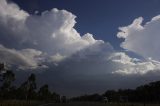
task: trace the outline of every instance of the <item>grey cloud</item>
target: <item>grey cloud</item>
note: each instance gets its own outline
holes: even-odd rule
[[[108,44],[98,44],[91,47],[87,48],[80,51],[65,59],[64,61],[60,62],[58,66],[56,65],[52,65],[50,69],[44,73],[43,74],[39,74],[39,77],[43,83],[48,82],[51,86],[51,88],[64,95],[72,96],[77,95],[79,95],[87,93],[93,93],[97,92],[101,93],[106,92],[104,91],[108,89],[129,88],[133,88],[139,85],[150,82],[150,81],[154,81],[159,79],[159,68],[155,68],[160,66],[158,62],[152,60],[144,61],[139,60],[131,57],[122,52],[117,52]],[[47,77],[48,78],[43,78],[43,75]],[[152,68],[149,67],[152,66]],[[121,69],[122,71],[119,70]]]
[[[0,61],[8,64],[16,66],[20,69],[29,69],[27,68],[32,69],[37,68],[39,64],[42,64],[40,63],[39,62],[39,61],[43,62],[43,60],[42,55],[43,55],[41,51],[39,51],[32,49],[26,49],[18,50],[5,48],[4,46],[0,45]]]

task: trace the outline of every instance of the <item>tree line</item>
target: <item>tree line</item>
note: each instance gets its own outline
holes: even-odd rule
[[[160,103],[160,81],[155,81],[157,82],[151,82],[151,83],[140,86],[134,89],[126,89],[112,90],[108,90],[104,93],[100,95],[101,94],[97,94],[85,95],[71,98],[71,101],[85,101],[96,102],[100,102],[104,101],[104,98],[107,98],[107,102],[128,102],[133,103],[131,102],[136,103],[134,102],[139,103]]]
[[[50,101],[59,102],[60,100],[60,95],[54,92],[52,92],[49,90],[49,86],[46,84],[42,86],[38,89],[37,87],[36,80],[36,75],[32,73],[26,80],[26,81],[22,83],[19,87],[14,86],[13,83],[16,79],[16,77],[12,70],[6,68],[4,64],[2,63],[0,63],[0,94],[0,100],[9,100],[13,99],[20,100],[35,100],[46,101]]]

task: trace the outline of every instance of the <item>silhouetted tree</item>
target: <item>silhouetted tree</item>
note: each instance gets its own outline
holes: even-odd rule
[[[54,92],[51,94],[52,101],[55,102],[60,102],[60,95]]]
[[[5,74],[4,72],[2,76],[2,81],[3,83],[1,87],[1,93],[4,99],[5,98],[9,98],[8,94],[10,94],[10,91],[12,87],[11,86],[12,83],[15,79],[15,74],[10,70],[6,70]]]
[[[0,63],[0,81],[2,81],[2,76],[5,71],[6,71],[5,64],[4,63]]]
[[[62,96],[61,98],[61,102],[64,103],[68,102],[67,101],[67,100],[66,96]]]
[[[36,78],[35,74],[31,74],[24,83],[21,84],[19,88],[16,88],[16,86],[12,86],[12,83],[15,79],[15,75],[12,71],[7,68],[6,68],[4,63],[0,63],[0,83],[1,81],[0,86],[0,99],[10,99],[27,100],[47,100],[45,101],[51,100],[56,102],[60,101],[60,96],[54,92],[52,94],[49,90],[49,89],[48,85],[46,85],[42,86],[38,92],[36,92]]]
[[[40,100],[43,100],[48,101],[51,97],[51,92],[49,90],[48,85],[43,85],[40,89],[38,93]]]
[[[28,78],[27,81],[26,81],[21,85],[19,89],[21,90],[22,95],[26,95],[25,96],[25,99],[28,100],[29,99],[33,99],[34,98],[36,94],[35,95],[36,83],[36,78],[35,74],[31,74]],[[23,97],[24,96],[22,96],[22,97]]]

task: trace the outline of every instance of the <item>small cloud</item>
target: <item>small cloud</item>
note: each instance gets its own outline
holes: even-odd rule
[[[34,69],[38,67],[39,67],[40,62],[39,60],[43,61],[42,60],[42,52],[40,51],[38,51],[34,49],[24,49],[20,50],[10,49],[5,47],[1,45],[0,46],[0,62],[8,63],[10,65],[16,66],[20,69],[26,70],[27,69]]]
[[[50,56],[51,61],[55,63],[56,63],[60,62],[66,58],[66,57],[61,55],[58,53],[52,56]]]

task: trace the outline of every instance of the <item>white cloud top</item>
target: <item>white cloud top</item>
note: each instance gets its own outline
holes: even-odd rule
[[[7,48],[7,47],[17,49],[33,49],[33,50],[42,52],[47,55],[49,55],[46,57],[52,57],[49,59],[53,59],[54,62],[58,62],[62,60],[62,56],[67,57],[97,42],[103,43],[103,41],[99,40],[94,40],[93,35],[88,33],[81,37],[79,33],[74,28],[74,26],[76,22],[75,20],[76,16],[69,12],[65,10],[52,9],[51,11],[46,11],[42,13],[40,14],[42,15],[31,15],[25,11],[21,10],[20,9],[17,5],[13,3],[9,3],[8,4],[6,0],[1,0],[0,3],[0,18],[1,16],[0,25],[0,32],[2,33],[0,43]]]
[[[160,59],[160,54],[159,56],[160,49],[160,45],[159,41],[160,37],[160,29],[159,31],[160,25],[160,16],[154,16],[151,21],[146,23],[147,24],[142,25],[143,18],[141,17],[134,20],[132,24],[128,26],[122,27],[119,28],[120,32],[118,32],[117,36],[120,38],[124,38],[124,42],[122,42],[121,47],[122,47],[127,50],[134,52],[144,57],[145,58],[150,58],[155,59],[159,61]]]

